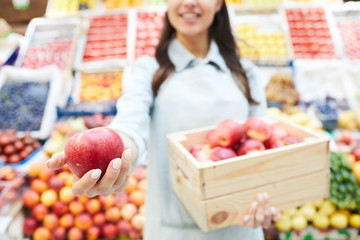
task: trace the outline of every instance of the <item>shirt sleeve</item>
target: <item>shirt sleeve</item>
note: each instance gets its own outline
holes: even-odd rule
[[[145,56],[138,59],[135,64],[125,69],[122,80],[122,95],[118,100],[116,105],[117,113],[109,127],[121,132],[130,137],[135,143],[138,149],[138,157],[134,165],[145,163],[147,154],[147,141],[149,136],[150,120],[151,122],[150,109],[153,103],[154,98],[152,88],[152,79],[154,74],[158,67],[155,59],[147,56]]]
[[[265,92],[265,87],[261,80],[258,67],[251,62],[247,60],[241,59],[241,63],[247,74],[251,95],[255,101],[259,103],[260,104],[251,104],[249,110],[249,116],[265,116],[266,114],[267,104]]]

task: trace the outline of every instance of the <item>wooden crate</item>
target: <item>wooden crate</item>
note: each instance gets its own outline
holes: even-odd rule
[[[201,229],[205,232],[232,225],[238,222],[241,213],[245,211],[257,194],[266,191],[270,196],[272,205],[280,209],[284,209],[301,205],[307,202],[318,200],[327,197],[329,192],[329,139],[323,136],[283,119],[263,119],[282,127],[291,135],[302,142],[296,144],[216,162],[199,163],[191,154],[189,150],[193,145],[205,142],[206,134],[216,126],[170,134],[167,136],[169,151],[171,183],[175,192]]]

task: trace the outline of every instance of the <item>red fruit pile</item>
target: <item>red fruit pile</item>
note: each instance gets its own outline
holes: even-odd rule
[[[8,163],[17,163],[27,158],[30,154],[41,146],[40,142],[31,137],[29,132],[25,132],[24,137],[20,138],[16,136],[16,130],[8,130],[4,132],[0,130],[0,161]]]
[[[337,25],[343,40],[344,45],[346,53],[351,60],[353,60],[360,59],[360,23],[358,19],[358,22],[348,22],[338,23]]]
[[[270,125],[256,117],[250,117],[244,124],[240,124],[236,121],[232,119],[228,119],[224,120],[217,125],[215,129],[210,131],[207,135],[205,144],[197,144],[190,149],[190,152],[200,163],[208,160],[217,161],[244,155],[269,149],[281,147],[287,145],[298,143],[298,140],[288,135],[285,129],[276,125]]]
[[[286,9],[286,14],[290,31],[291,39],[293,47],[294,53],[294,57],[297,59],[332,59],[337,58],[334,49],[334,47],[329,28],[324,9],[322,8],[301,8],[297,9]]]
[[[127,46],[126,42],[127,36],[128,14],[121,14],[119,15],[111,15],[95,17],[89,19],[90,22],[84,54],[83,58],[85,62],[101,60],[108,59],[125,59],[127,54]]]
[[[3,205],[8,202],[12,201],[20,197],[21,192],[23,189],[23,185],[25,182],[25,174],[22,172],[15,171],[12,167],[8,166],[3,166],[5,167],[0,168],[0,212]]]
[[[155,49],[159,41],[159,40],[163,26],[163,22],[165,14],[164,12],[138,12],[137,28],[135,58],[137,58],[144,55],[155,56]]]
[[[71,186],[73,179],[73,175],[66,166],[57,171],[46,169],[42,163],[35,163],[30,166],[29,172],[30,178],[30,189],[24,192],[22,197],[24,205],[30,214],[26,216],[23,226],[23,230],[24,236],[31,236],[33,240],[52,239],[58,240],[67,239],[113,239],[121,236],[133,239],[141,239],[143,233],[145,208],[144,206],[146,186],[146,175],[147,171],[145,167],[136,167],[133,172],[129,184],[123,193],[106,197],[98,196],[90,199],[86,196],[78,197],[72,194]]]

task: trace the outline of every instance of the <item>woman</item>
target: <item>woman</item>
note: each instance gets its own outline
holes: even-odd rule
[[[128,145],[121,159],[114,159],[109,165],[104,177],[98,182],[101,171],[98,169],[90,171],[80,179],[74,178],[73,191],[76,195],[106,195],[123,191],[127,185],[132,161],[143,161],[148,148],[148,183],[146,201],[146,219],[144,239],[193,239],[198,240],[225,239],[263,239],[262,227],[268,227],[273,219],[279,218],[278,210],[270,206],[269,199],[266,193],[260,193],[249,205],[249,210],[243,213],[238,225],[206,233],[202,232],[171,189],[170,183],[166,137],[168,133],[211,125],[215,125],[225,118],[245,119],[252,115],[264,115],[266,108],[265,94],[254,66],[247,61],[240,61],[235,41],[232,35],[226,6],[223,0],[168,0],[168,11],[165,21],[164,30],[156,51],[156,59],[144,56],[135,63],[127,77],[124,76],[124,86],[123,93],[117,104],[118,112],[110,127],[118,131]],[[49,168],[59,168],[65,163],[64,154],[60,153],[53,156],[46,164]]]

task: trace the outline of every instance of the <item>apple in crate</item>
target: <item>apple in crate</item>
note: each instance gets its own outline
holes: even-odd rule
[[[209,160],[210,149],[209,145],[203,144],[196,144],[198,145],[194,145],[190,150],[190,153],[200,162],[205,162],[203,161]]]
[[[233,149],[222,147],[216,147],[212,149],[209,158],[213,161],[217,161],[232,158],[237,156]]]
[[[266,141],[270,136],[271,134],[271,130],[270,125],[269,125],[257,117],[252,116],[248,118],[244,125],[245,130],[247,137],[262,142]]]
[[[70,137],[65,146],[65,159],[71,171],[79,177],[81,177],[90,170],[95,169],[101,169],[102,172],[101,177],[104,175],[109,162],[116,158],[121,158],[122,154],[125,149],[123,141],[118,133],[111,129],[106,127],[99,127],[79,132]]]
[[[243,126],[233,119],[225,119],[218,124],[215,129],[215,137],[209,136],[209,140],[216,137],[218,145],[222,146],[223,147],[231,147],[238,143],[242,138],[244,134],[244,131]]]
[[[215,129],[214,129],[210,131],[209,131],[207,135],[206,136],[206,143],[210,148],[214,148],[215,147],[220,146],[220,145],[216,136]]]
[[[270,128],[271,132],[270,136],[265,142],[265,146],[268,148],[273,145],[276,141],[281,139],[286,136],[288,136],[288,135],[287,131],[283,128],[276,125],[270,125]]]
[[[265,148],[264,144],[260,141],[253,139],[247,139],[241,144],[237,151],[237,155],[240,156],[248,154],[255,152],[264,151],[265,149]]]

